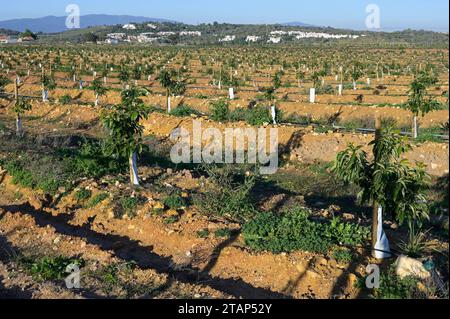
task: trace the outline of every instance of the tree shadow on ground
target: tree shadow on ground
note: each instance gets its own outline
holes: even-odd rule
[[[90,225],[86,224],[82,226],[75,226],[68,224],[71,216],[67,215],[52,216],[41,211],[37,211],[27,203],[23,205],[14,205],[3,207],[7,211],[20,213],[31,216],[35,219],[37,225],[41,227],[53,226],[58,233],[85,239],[90,244],[97,245],[103,250],[108,250],[113,252],[118,257],[124,260],[133,260],[141,269],[153,269],[159,273],[171,276],[176,280],[186,283],[206,285],[214,289],[238,298],[253,299],[269,299],[290,298],[281,293],[271,291],[267,289],[255,287],[247,283],[240,279],[226,279],[212,276],[206,272],[193,267],[184,268],[183,270],[174,269],[174,263],[172,259],[167,257],[161,256],[151,252],[151,248],[142,246],[140,242],[124,236],[109,234],[103,234],[92,230]]]

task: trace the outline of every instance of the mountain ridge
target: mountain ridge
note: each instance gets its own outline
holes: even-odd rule
[[[42,32],[43,33],[56,33],[71,30],[66,27],[66,16],[51,16],[36,18],[13,19],[2,21],[0,21],[0,29],[4,29],[22,32],[28,29],[36,33]],[[160,18],[153,18],[140,16],[122,15],[92,14],[87,15],[80,16],[80,26],[82,29],[90,27],[103,26],[132,23],[156,22],[176,22],[172,20]]]

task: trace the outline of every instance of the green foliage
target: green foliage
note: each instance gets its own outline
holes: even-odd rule
[[[100,193],[93,197],[89,202],[87,206],[90,208],[96,207],[99,204],[108,198],[110,196],[106,193]]]
[[[83,267],[85,263],[84,260],[76,258],[70,258],[62,256],[56,257],[44,257],[35,261],[30,258],[25,258],[21,261],[25,266],[27,270],[35,279],[40,280],[59,280],[63,279],[68,276],[66,269],[69,265],[75,265],[79,267]]]
[[[352,246],[359,246],[364,244],[370,237],[370,228],[358,225],[358,224],[345,223],[341,221],[339,217],[336,217],[331,220],[331,222],[325,226],[324,235],[332,240],[332,241],[341,245]]]
[[[401,225],[405,220],[421,220],[428,217],[428,209],[424,192],[428,188],[429,177],[425,170],[425,166],[421,163],[416,163],[415,168],[406,160],[402,159],[402,154],[409,150],[410,146],[404,137],[400,136],[398,132],[393,130],[392,127],[387,127],[380,135],[379,139],[370,143],[373,148],[375,161],[369,163],[367,154],[363,151],[361,146],[349,145],[347,149],[338,154],[332,170],[340,179],[347,183],[358,185],[362,190],[358,195],[361,202],[367,203],[375,200],[383,207],[386,212],[391,212]]]
[[[26,100],[22,98],[18,98],[14,105],[13,110],[16,114],[22,114],[27,111],[29,111],[32,109],[32,105]]]
[[[36,172],[30,169],[26,169],[26,159],[18,160],[8,161],[5,166],[8,172],[12,177],[13,184],[21,185],[23,187],[34,189],[39,189],[43,191],[48,194],[55,194],[59,187],[66,186],[67,182],[63,177],[58,177],[50,172]]]
[[[214,234],[216,238],[230,238],[232,234],[232,231],[230,229],[226,228],[222,228],[217,230],[216,230]]]
[[[170,111],[170,115],[172,115],[178,117],[187,117],[193,114],[198,116],[199,112],[192,108],[188,106],[186,106],[182,105],[175,108]]]
[[[197,231],[197,236],[200,238],[206,238],[208,237],[210,233],[208,229],[203,229],[199,231]]]
[[[168,196],[164,199],[164,200],[163,204],[167,207],[171,209],[175,209],[176,210],[186,206],[186,202],[184,198],[178,194],[176,193],[173,194]]]
[[[212,187],[208,187],[204,193],[194,197],[195,204],[198,206],[200,211],[205,214],[215,216],[224,216],[236,221],[242,222],[250,219],[255,215],[256,211],[253,198],[251,194],[259,177],[256,168],[254,172],[246,171],[244,167],[238,167],[227,165],[220,167],[205,165],[204,169],[207,173]]]
[[[395,274],[395,271],[391,268],[384,274],[380,275],[380,286],[378,289],[374,289],[373,297],[377,299],[415,299],[424,298],[423,293],[420,292],[417,286],[418,282],[419,282],[417,278],[409,277],[401,278]]]
[[[146,95],[147,91],[143,89],[134,87],[128,90],[124,90],[121,95],[122,97],[122,103],[118,105],[113,106],[111,112],[103,112],[101,116],[103,124],[109,133],[106,149],[109,154],[127,158],[135,152],[141,153],[143,148],[143,143],[142,139],[143,127],[140,123],[141,119],[147,119],[149,110],[144,104],[140,97]]]
[[[92,191],[88,190],[89,189],[82,188],[76,192],[74,197],[78,202],[82,202],[87,200],[88,199],[92,196]]]
[[[10,79],[3,75],[0,75],[0,92],[2,92],[5,86],[13,82]]]
[[[84,141],[80,148],[76,149],[62,149],[58,152],[69,171],[73,172],[74,175],[78,175],[86,177],[98,178],[108,174],[115,174],[125,172],[127,165],[127,161],[125,157],[110,156],[105,148],[105,145],[99,142],[93,141]]]
[[[256,106],[249,111],[246,118],[247,123],[251,125],[257,126],[261,126],[265,123],[271,123],[272,119],[268,108],[264,106]]]
[[[48,90],[52,90],[56,88],[56,82],[54,77],[51,73],[51,75],[43,75],[42,78],[42,84],[44,88],[44,89]]]
[[[437,77],[425,70],[419,73],[411,83],[410,86],[408,102],[406,104],[407,108],[414,114],[418,116],[420,112],[423,116],[432,111],[439,108],[439,104],[431,96],[427,94],[427,88],[437,83]]]
[[[166,95],[183,95],[186,90],[186,81],[184,80],[175,79],[177,76],[175,71],[173,70],[169,70],[163,69],[158,76],[157,80],[160,82],[161,86],[165,88],[166,89],[168,94]]]
[[[21,38],[28,37],[30,37],[34,39],[35,41],[38,38],[36,34],[34,34],[31,30],[27,29],[22,33],[20,35]]]
[[[361,245],[368,239],[369,229],[361,226],[343,223],[336,219],[330,222],[318,222],[310,220],[310,212],[302,208],[296,208],[280,214],[276,213],[259,213],[254,220],[247,223],[243,226],[243,235],[246,244],[256,251],[267,250],[275,253],[288,252],[299,250],[321,253],[327,252],[333,244]]]
[[[409,230],[408,237],[407,241],[400,241],[399,247],[404,254],[410,257],[415,258],[421,258],[425,252],[429,250],[430,246],[429,242],[427,240],[427,236],[430,230],[422,232],[420,228],[418,230],[414,224],[415,223],[409,223]]]
[[[333,257],[337,262],[342,263],[350,263],[353,259],[354,257],[350,250],[344,249],[338,249],[333,252]]]
[[[322,224],[313,222],[308,219],[309,215],[308,211],[300,209],[287,212],[283,214],[265,213],[258,214],[255,219],[243,226],[243,234],[245,242],[249,247],[257,251],[267,250],[274,253],[289,252],[297,250],[301,250],[313,252],[324,253],[331,247],[331,241],[323,236],[322,236],[324,229]]]
[[[108,90],[103,84],[102,80],[99,78],[97,78],[92,82],[91,87],[93,91],[94,91],[96,95],[101,96],[107,95],[106,94]]]
[[[71,103],[72,99],[72,97],[70,95],[66,94],[67,95],[63,95],[59,100],[59,101],[62,105],[66,105],[70,103]]]
[[[139,198],[135,197],[125,197],[121,199],[120,200],[120,206],[123,212],[124,212],[131,218],[136,216],[136,212],[135,211],[140,201]]]
[[[215,101],[210,103],[210,116],[212,120],[220,122],[225,122],[229,120],[230,120],[230,115],[229,104],[226,100],[220,99],[222,100]]]

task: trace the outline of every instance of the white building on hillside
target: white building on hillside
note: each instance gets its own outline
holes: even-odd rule
[[[181,31],[180,34],[180,36],[200,36],[203,34],[199,31]]]
[[[270,37],[268,41],[267,41],[268,43],[279,44],[281,41],[281,37]]]
[[[260,38],[262,37],[256,36],[249,36],[251,35],[247,36],[245,41],[248,42],[257,42],[262,39]]]
[[[236,36],[234,35],[229,35],[225,36],[225,38],[219,40],[219,42],[230,42],[235,40],[236,38]]]
[[[133,24],[126,24],[121,28],[128,30],[136,30],[136,26]]]

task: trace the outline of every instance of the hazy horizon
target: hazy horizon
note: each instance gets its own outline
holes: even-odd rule
[[[366,5],[375,4],[379,6],[381,15],[381,27],[379,31],[396,31],[408,29],[448,32],[449,28],[448,14],[449,4],[447,0],[424,1],[420,0],[399,0],[395,1],[381,0],[376,1],[354,0],[347,0],[344,4],[331,0],[321,0],[314,3],[292,0],[281,0],[275,7],[272,0],[251,0],[245,1],[231,0],[226,3],[214,3],[204,0],[182,1],[183,0],[153,1],[136,0],[128,2],[112,2],[104,0],[90,1],[85,0],[71,1],[43,0],[37,6],[35,1],[27,0],[22,0],[19,8],[16,3],[3,3],[0,15],[0,21],[19,19],[40,18],[48,16],[55,16],[60,17],[66,15],[65,9],[68,4],[75,4],[79,5],[82,16],[93,14],[140,16],[151,18],[166,19],[189,24],[213,23],[213,22],[237,24],[269,24],[299,22],[316,26],[360,30],[366,30],[365,21],[367,16]]]

